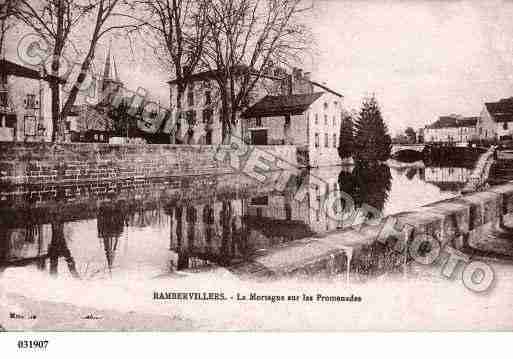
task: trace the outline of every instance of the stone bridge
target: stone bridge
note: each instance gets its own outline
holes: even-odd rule
[[[426,144],[393,144],[392,147],[391,151],[391,155],[394,155],[401,151],[410,150],[418,152],[422,152],[426,146]]]

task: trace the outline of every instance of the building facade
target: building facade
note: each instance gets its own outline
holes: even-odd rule
[[[39,71],[2,58],[0,61],[0,141],[24,141],[28,142],[35,141],[51,141],[52,132],[51,96],[48,82],[54,79],[43,71]],[[60,78],[57,81],[63,82]]]
[[[64,132],[65,142],[109,142],[109,139],[114,136],[114,120],[108,115],[112,113],[111,106],[123,91],[123,84],[120,80],[116,65],[115,59],[112,55],[109,47],[105,60],[104,68],[99,85],[99,90],[97,99],[95,104],[90,104],[86,103],[74,105],[66,118]]]
[[[478,122],[477,127],[478,134],[480,139],[489,140],[502,140],[513,139],[513,97],[509,98],[503,99],[497,102],[493,102],[485,103]]]
[[[343,96],[325,86],[312,81],[301,73],[296,71],[293,76],[290,94],[280,95],[268,95],[249,108],[242,114],[243,122],[243,137],[246,142],[256,145],[277,145],[284,144],[297,146],[299,163],[308,167],[316,167],[342,164],[338,153],[340,126],[345,112],[342,105]]]
[[[282,68],[277,68],[261,77],[250,94],[247,103],[246,110],[237,114],[237,122],[232,131],[233,135],[242,139],[247,143],[258,145],[294,145],[298,147],[300,162],[308,166],[335,165],[341,163],[337,150],[341,119],[343,111],[342,102],[343,96],[321,84],[311,80],[309,73],[295,67],[290,75]],[[180,100],[178,101],[176,80],[169,82],[171,107],[177,114],[176,131],[174,135],[170,135],[172,143],[207,144],[223,144],[220,98],[213,70],[192,75]],[[168,132],[173,131],[167,127]]]
[[[471,141],[477,139],[478,135],[477,127],[476,127],[480,117],[465,117],[457,115],[451,115],[449,116],[442,116],[435,122],[424,129],[423,134],[424,142],[429,143],[443,143],[466,144]]]
[[[215,80],[217,72],[212,70],[193,74],[188,80],[185,87],[185,91],[179,100],[178,91],[178,81],[174,80],[168,82],[170,91],[170,105],[175,121],[169,121],[164,130],[170,134],[171,143],[198,144],[219,144],[223,142],[221,114],[221,99],[219,89]],[[289,78],[285,70],[277,68],[272,72],[262,75],[248,96],[247,103],[251,105],[267,94],[278,94],[285,93]],[[240,120],[240,112],[236,116],[238,120],[232,129],[232,135],[240,138],[242,134],[242,126]],[[233,69],[242,73],[249,70],[244,66]],[[237,82],[234,86],[240,86]]]

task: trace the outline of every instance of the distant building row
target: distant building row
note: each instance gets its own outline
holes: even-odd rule
[[[509,140],[513,139],[513,97],[502,99],[497,102],[486,102],[480,116],[470,117],[465,117],[458,115],[442,116],[437,121],[432,124],[427,126],[423,131],[424,142],[457,143],[467,143],[471,141],[482,140]]]

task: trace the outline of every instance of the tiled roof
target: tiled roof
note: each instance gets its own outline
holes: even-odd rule
[[[242,114],[242,118],[279,116],[288,115],[296,115],[304,113],[308,109],[311,104],[324,94],[323,92],[315,92],[317,93],[307,94],[284,95],[278,96],[267,96],[265,97],[247,110]]]
[[[469,127],[475,127],[478,121],[479,117],[467,117],[445,116],[441,116],[437,121],[430,125],[425,128],[432,129],[450,128]]]
[[[496,102],[485,103],[486,108],[489,113],[496,122],[508,122],[513,121],[513,98],[508,98],[506,99],[501,99],[500,101]]]

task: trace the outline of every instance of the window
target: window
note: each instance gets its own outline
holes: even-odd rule
[[[260,117],[256,119],[256,127],[262,127],[262,120]]]
[[[6,91],[2,91],[1,93],[0,91],[0,106],[5,107],[9,106],[8,105],[8,100],[7,93]]]
[[[318,122],[318,115],[316,112],[315,117],[315,123],[317,126]]]
[[[203,123],[210,124],[214,123],[213,122],[213,110],[211,109],[204,109],[202,114],[203,118]]]
[[[315,133],[315,148],[318,148],[319,146],[319,134],[317,133]]]
[[[206,91],[205,94],[205,103],[206,105],[210,105],[212,102],[211,95],[211,91]]]
[[[186,112],[186,120],[187,124],[195,125],[196,123],[196,112],[194,110],[190,110]]]
[[[194,93],[192,88],[190,89],[189,90],[187,95],[188,105],[189,106],[194,106]]]
[[[25,99],[25,104],[27,109],[35,109],[36,107],[35,95],[33,94],[27,94],[26,101]]]
[[[508,122],[504,122],[503,125],[503,129],[506,130],[508,129]]]
[[[325,133],[325,147],[328,148],[329,146],[329,138],[328,133]]]
[[[292,218],[292,209],[290,203],[285,203],[285,214],[286,220],[290,221]]]
[[[328,125],[328,115],[324,115],[324,124],[327,125]]]
[[[212,143],[212,131],[210,130],[206,132],[206,134],[205,141],[207,145],[211,145]]]
[[[333,134],[333,147],[336,148],[337,148],[337,135],[335,134]]]
[[[324,109],[328,109],[328,102],[324,102]]]
[[[24,115],[25,129],[25,135],[33,136],[36,135],[36,117],[34,116],[26,115],[25,117]]]

